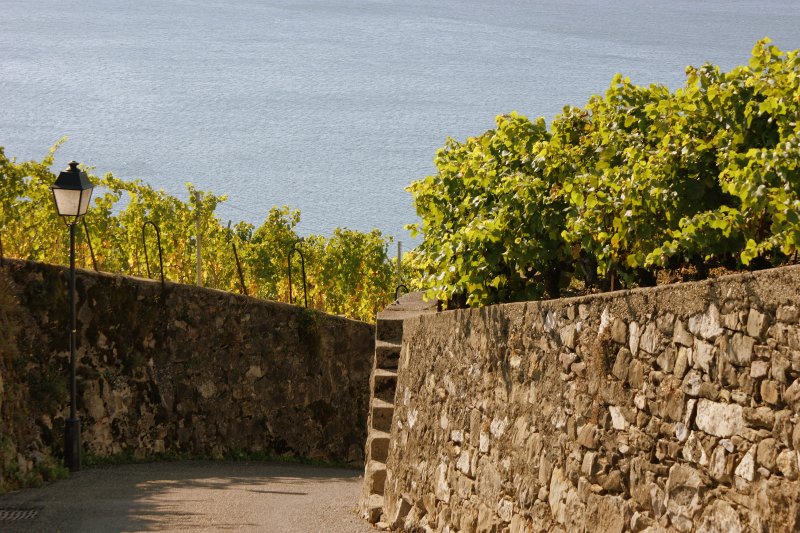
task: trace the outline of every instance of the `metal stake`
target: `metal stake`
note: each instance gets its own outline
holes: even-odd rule
[[[308,307],[307,300],[307,291],[304,255],[301,250],[296,246],[300,243],[293,243],[288,259],[288,271],[289,293],[289,304],[293,303],[292,292],[292,280],[291,265],[292,259],[295,253],[300,254],[303,287],[304,295],[304,303],[306,308]]]
[[[196,238],[196,283],[198,286],[202,286],[202,263],[201,244],[200,221],[200,214],[199,210],[200,208],[201,196],[199,192],[195,192],[196,204],[195,210],[196,210],[195,216]]]
[[[85,217],[82,220],[84,230],[92,261],[93,267],[96,272],[98,271],[96,260],[91,241],[91,239]]]
[[[161,245],[160,232],[159,226],[154,221],[145,221],[142,226],[142,240],[145,258],[145,262],[148,279],[151,275],[149,265],[149,261],[147,249],[146,236],[146,227],[149,223],[154,228],[156,233],[159,256],[160,272],[162,291],[163,292],[165,288],[165,281],[163,263],[163,253]]]

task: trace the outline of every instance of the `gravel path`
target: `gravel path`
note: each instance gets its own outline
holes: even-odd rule
[[[375,533],[375,529],[357,517],[357,501],[361,483],[361,471],[275,463],[251,462],[176,462],[172,463],[155,463],[86,469],[65,480],[37,489],[29,489],[0,496],[0,531],[95,532],[169,531],[250,531],[292,533]],[[31,509],[38,510],[36,518],[3,519],[3,510]]]

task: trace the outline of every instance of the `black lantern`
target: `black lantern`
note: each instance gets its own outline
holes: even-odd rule
[[[58,214],[66,219],[68,224],[77,222],[78,218],[86,213],[94,187],[89,180],[87,174],[79,169],[76,161],[69,162],[69,168],[60,173],[55,183],[51,186]]]
[[[71,161],[68,169],[60,173],[56,181],[51,187],[58,214],[63,217],[70,230],[70,270],[69,287],[70,327],[69,333],[70,355],[70,417],[65,422],[65,465],[72,471],[81,470],[81,428],[80,421],[77,417],[76,400],[76,333],[75,274],[75,227],[78,221],[87,212],[93,188],[86,173],[80,170],[77,162]]]

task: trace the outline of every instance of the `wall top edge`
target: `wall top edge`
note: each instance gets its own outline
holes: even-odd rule
[[[191,285],[165,280],[164,284],[167,292],[177,292],[186,295],[194,294],[217,298],[227,298],[251,306],[273,308],[284,311],[302,312],[306,311],[323,316],[327,319],[344,323],[360,324],[372,327],[375,325],[339,315],[334,315],[311,309],[306,309],[296,305],[270,300],[266,300],[213,288]],[[162,282],[156,279],[152,279],[81,268],[76,268],[76,276],[108,280],[123,280],[144,286],[151,290],[157,290]],[[46,263],[23,259],[4,257],[5,269],[10,267],[17,270],[28,269],[48,269],[52,271],[60,271],[63,275],[67,275],[69,267],[61,265]]]

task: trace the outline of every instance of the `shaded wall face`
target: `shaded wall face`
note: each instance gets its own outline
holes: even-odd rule
[[[408,510],[407,523],[464,531],[540,531],[560,527],[570,531],[637,531],[657,525],[684,532],[703,527],[712,531],[796,531],[800,526],[800,483],[797,476],[800,445],[800,268],[791,267],[713,281],[560,301],[504,305],[417,318],[406,322],[386,483],[386,504],[390,518]]]
[[[82,422],[85,453],[106,456],[128,451],[140,457],[160,453],[208,454],[218,456],[238,452],[276,454],[358,463],[362,461],[369,396],[369,376],[374,350],[374,326],[278,303],[256,300],[214,290],[168,284],[163,292],[160,283],[80,271],[78,278],[78,411]],[[7,260],[7,270],[19,311],[25,316],[28,330],[35,329],[37,350],[17,355],[15,367],[29,369],[15,376],[25,387],[30,376],[47,381],[53,393],[47,406],[32,407],[42,445],[60,446],[64,420],[68,412],[68,344],[66,286],[68,271],[58,267]]]

